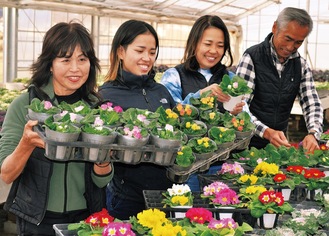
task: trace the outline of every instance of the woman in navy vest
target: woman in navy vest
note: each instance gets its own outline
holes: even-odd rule
[[[225,74],[232,74],[222,62],[227,62],[228,66],[231,66],[233,62],[233,57],[231,52],[229,32],[225,24],[220,17],[213,15],[206,15],[199,18],[194,24],[189,34],[182,63],[174,68],[166,70],[161,79],[161,83],[164,84],[171,94],[176,103],[188,104],[191,97],[200,98],[201,94],[210,90],[212,91],[211,95],[217,97],[219,109],[221,112],[225,112],[221,103],[229,101],[230,97],[222,92],[218,85]],[[240,113],[245,103],[243,102],[237,104],[233,111],[230,113],[235,114]]]

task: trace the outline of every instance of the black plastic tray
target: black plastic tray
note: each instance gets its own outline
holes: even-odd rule
[[[168,178],[177,183],[184,183],[188,179],[190,175],[197,172],[201,172],[205,171],[209,169],[210,165],[218,161],[223,161],[228,159],[231,151],[237,149],[237,147],[241,147],[241,145],[245,145],[245,144],[250,142],[252,135],[243,139],[237,140],[236,140],[233,145],[227,148],[223,149],[218,149],[213,156],[205,160],[197,160],[189,169],[179,170],[176,169],[172,166],[167,167],[167,174]]]

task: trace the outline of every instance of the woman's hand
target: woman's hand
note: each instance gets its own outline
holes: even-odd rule
[[[200,95],[205,92],[209,91],[210,89],[211,93],[212,91],[211,96],[216,96],[218,101],[223,102],[221,103],[229,101],[230,97],[230,96],[222,92],[221,88],[217,85],[219,84],[212,84],[207,87],[204,87],[206,88],[200,90]]]
[[[236,115],[240,113],[240,111],[241,113],[245,104],[246,103],[242,101],[242,102],[236,104],[236,105],[230,113],[233,115]]]

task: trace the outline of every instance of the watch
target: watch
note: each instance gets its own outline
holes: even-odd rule
[[[320,136],[318,132],[314,131],[310,131],[312,132],[308,132],[308,135],[312,135],[316,138],[314,139],[320,140]]]

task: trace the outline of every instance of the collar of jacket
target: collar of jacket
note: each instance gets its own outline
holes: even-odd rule
[[[120,73],[115,81],[112,81],[115,83],[113,84],[118,83],[131,89],[137,88],[141,88],[145,87],[149,84],[155,82],[154,80],[154,76],[155,74],[153,71],[146,75],[136,75],[129,72],[123,70],[122,72],[122,76]]]

